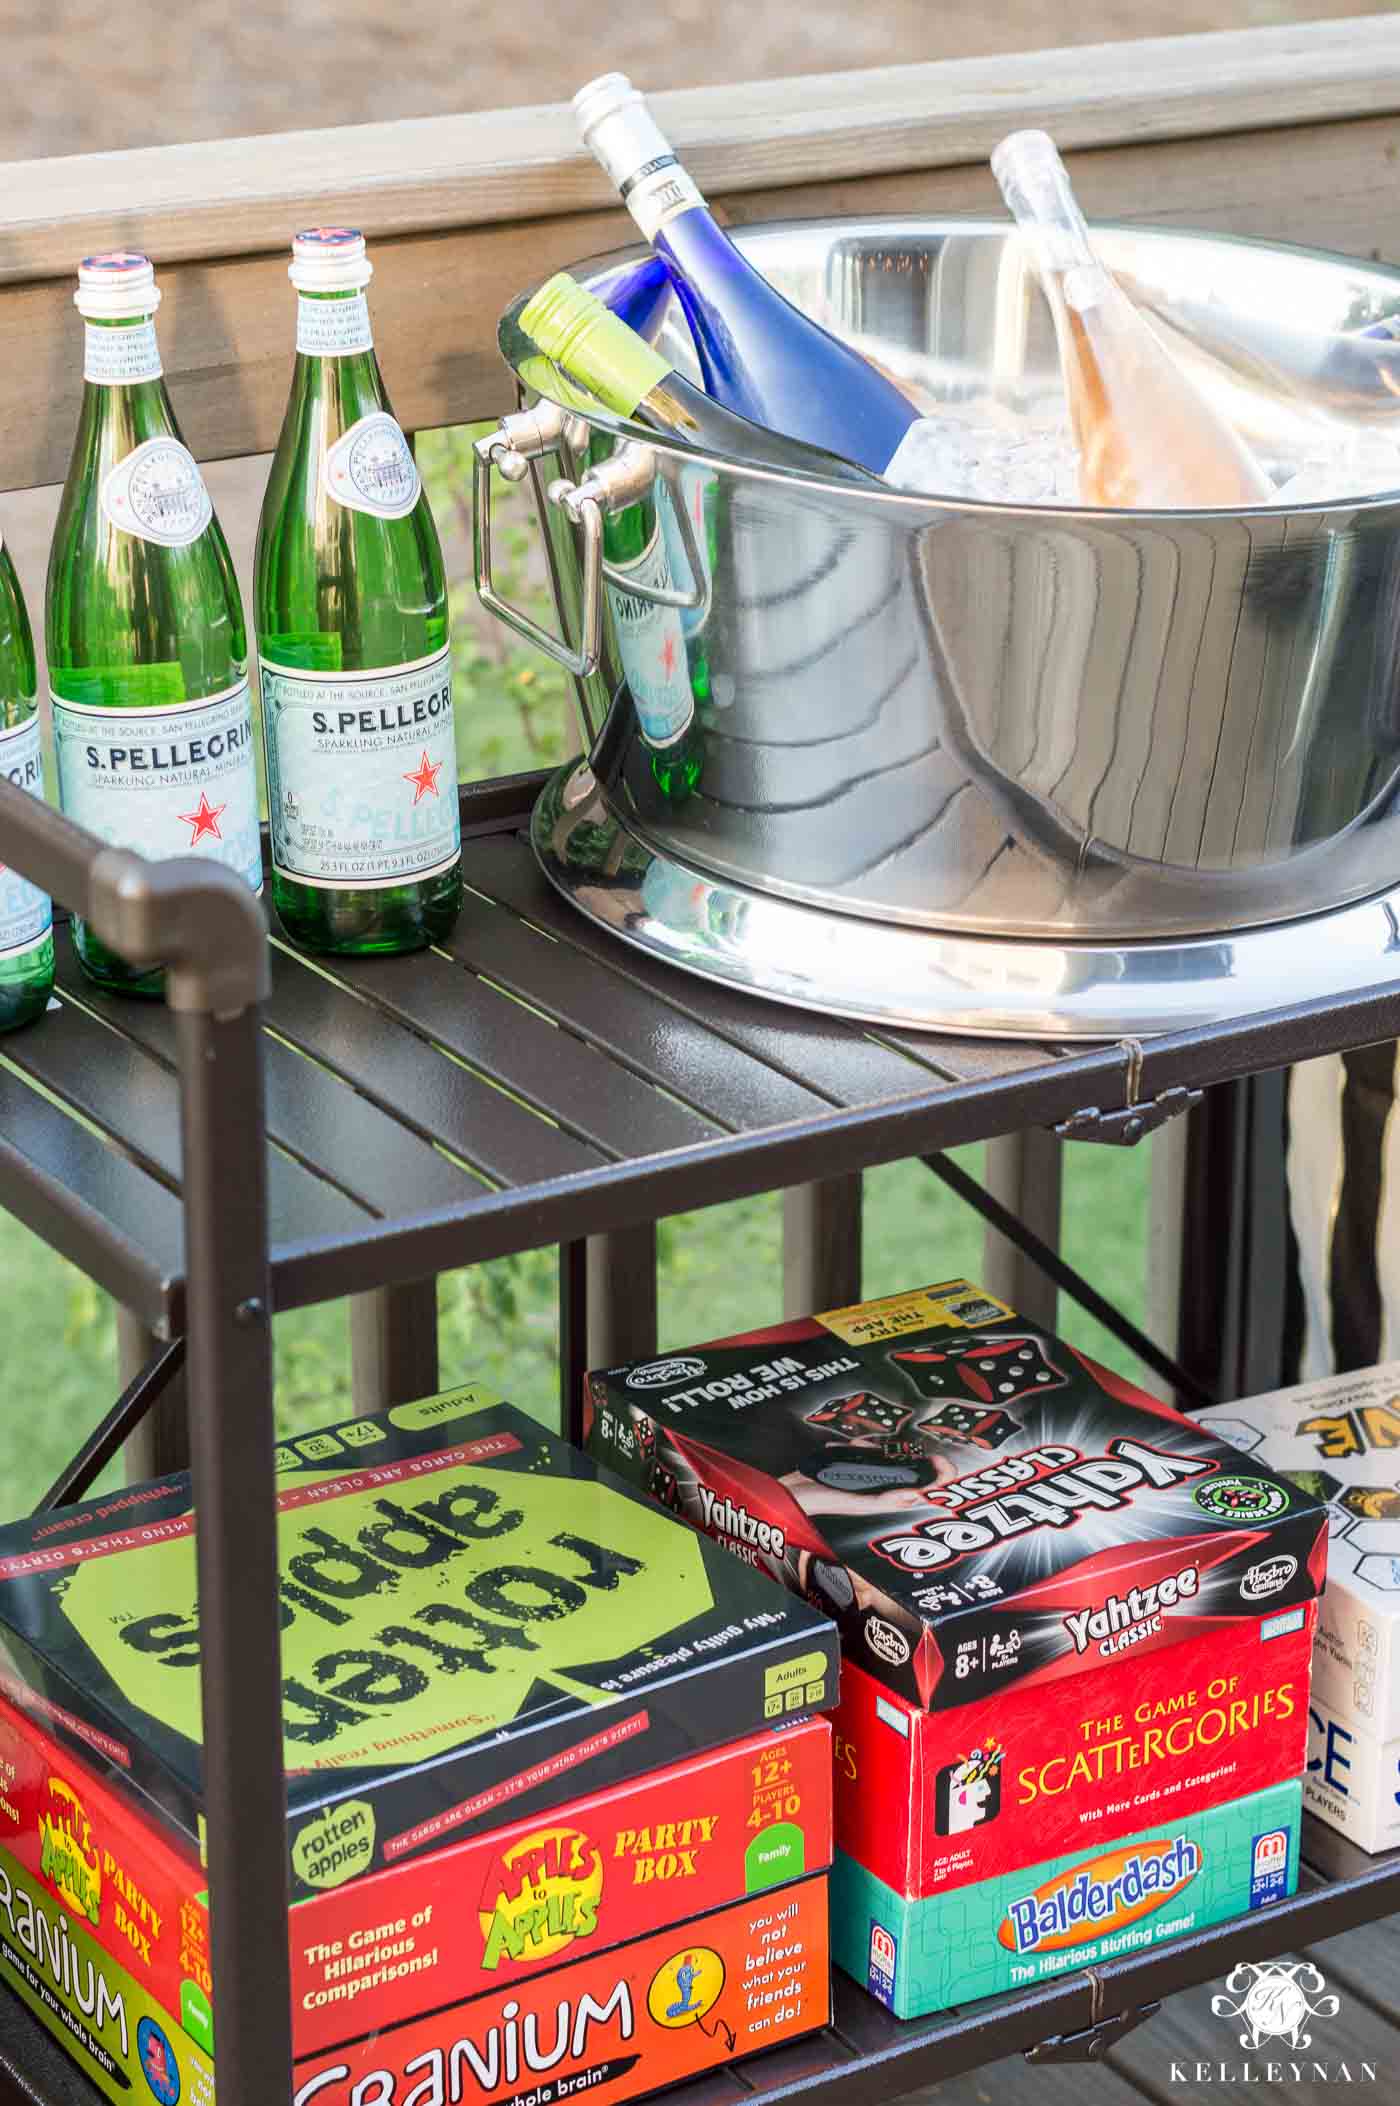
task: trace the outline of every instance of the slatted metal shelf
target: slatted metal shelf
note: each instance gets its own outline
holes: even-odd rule
[[[1103,1111],[1397,1033],[1400,995],[1391,984],[1349,998],[1136,1044],[1068,1048],[871,1029],[788,1010],[692,979],[623,947],[562,904],[539,874],[522,831],[535,781],[523,777],[465,805],[467,902],[447,947],[398,960],[312,961],[277,943],[265,1026],[274,1299],[279,1309],[405,1282],[515,1249],[563,1242],[728,1198],[1066,1119],[1089,1106]],[[163,1337],[182,1329],[184,1285],[174,1022],[164,1005],[104,997],[85,981],[61,930],[56,1005],[41,1027],[8,1038],[0,1055],[0,1174],[7,1205]]]
[[[1183,1988],[1223,1975],[1242,1960],[1260,1960],[1314,1944],[1400,1907],[1400,1851],[1369,1858],[1310,1817],[1304,1817],[1304,1882],[1290,1901],[1095,1969],[1073,1971],[1050,1983],[923,2020],[899,2022],[839,1971],[833,1976],[833,2023],[821,2032],[674,2088],[665,2095],[676,2106],[767,2106],[821,2092],[832,2106],[882,2106],[918,2086],[951,2078],[1022,2050],[1080,2046],[1075,2035],[1111,2036],[1113,2019],[1132,2015]],[[101,2096],[13,1993],[0,1989],[0,2088],[37,2106],[97,2106]]]

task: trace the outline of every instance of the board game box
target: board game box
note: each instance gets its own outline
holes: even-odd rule
[[[1205,1427],[1329,1503],[1328,1579],[1320,1613],[1313,1674],[1313,1730],[1304,1790],[1308,1806],[1370,1852],[1400,1845],[1400,1361],[1211,1408],[1195,1415]]]
[[[843,1669],[841,1702],[835,1711],[837,1838],[840,1847],[901,1897],[920,1898],[1006,1873],[1087,1844],[1101,1847],[1138,1832],[1150,1823],[1190,1815],[1301,1775],[1307,1750],[1309,1674],[1317,1604],[1309,1601],[1261,1618],[1233,1620],[1219,1630],[1057,1682],[1012,1684],[1004,1693],[951,1711],[927,1712],[908,1703],[849,1661]]]
[[[940,1710],[982,1701],[1020,1684],[1040,1685],[1312,1600],[1325,1577],[1325,1509],[1319,1499],[1034,1327],[968,1281],[960,1279],[587,1377],[589,1449],[653,1497],[836,1618],[846,1655],[919,1707]]]
[[[821,1718],[773,1728],[560,1808],[307,1898],[292,1908],[290,1938],[296,2051],[305,2055],[362,2033],[476,1996],[826,1870],[831,1859],[831,1727]],[[132,2044],[144,2016],[162,2027],[170,2065],[214,2052],[206,1877],[192,1853],[179,1849],[163,1824],[148,1821],[119,1782],[71,1756],[29,1718],[0,1702],[0,1979],[24,1994],[90,2076],[106,2089],[111,2055],[133,2076]],[[95,1970],[69,1968],[61,1958],[79,1928]]]
[[[469,1387],[299,1437],[278,1451],[284,1713],[292,1893],[311,1894],[513,1819],[829,1705],[838,1686],[835,1634],[826,1618],[776,1590],[517,1410]],[[180,1473],[0,1529],[0,1691],[69,1743],[104,1759],[198,1848],[202,1829],[199,1633],[190,1480]]]
[[[1156,1825],[1106,1850],[1084,1848],[1021,1870],[917,1900],[902,1898],[838,1849],[832,1876],[832,1943],[836,1963],[901,2018],[917,2017],[1126,1955],[1284,1899],[1297,1888],[1302,1788],[1295,1780],[1198,1814]]]

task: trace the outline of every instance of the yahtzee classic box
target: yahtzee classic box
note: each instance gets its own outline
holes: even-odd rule
[[[561,1965],[827,1870],[831,1855],[830,1727],[822,1718],[758,1734],[557,1809],[306,1898],[292,1909],[290,1925],[295,2041],[299,2056],[527,1980]],[[201,2069],[213,2053],[207,1902],[204,1872],[115,1780],[73,1757],[25,1716],[0,1702],[0,1978],[25,1998],[99,2087],[120,2098],[141,2071],[145,2043],[159,2027],[166,2070]]]
[[[1122,1956],[1282,1900],[1297,1888],[1302,1788],[1296,1780],[1204,1812],[1159,1824],[1105,1850],[1086,1847],[1023,1869],[918,1900],[903,1898],[839,1850],[832,1876],[832,1937],[835,1962],[902,2018],[916,2017]]]
[[[942,1711],[1085,1671],[1310,1602],[1325,1573],[1325,1509],[1317,1498],[1032,1326],[962,1279],[588,1377],[589,1449],[680,1515],[836,1617],[847,1656],[917,1706]]]
[[[954,1710],[929,1713],[904,1701],[847,1661],[835,1726],[837,1833],[841,1847],[899,1896],[916,1899],[1007,1873],[1074,1849],[1105,1846],[1164,1819],[1179,1819],[1300,1776],[1308,1740],[1309,1672],[1317,1605],[1311,1601],[1169,1647],[1135,1651],[1118,1663],[1056,1682],[1014,1684],[1003,1693]]]
[[[1313,1674],[1312,1738],[1304,1790],[1308,1806],[1370,1852],[1400,1845],[1400,1361],[1211,1408],[1195,1415],[1206,1428],[1329,1502],[1328,1581],[1321,1607]]]
[[[310,1894],[488,1828],[830,1704],[836,1692],[835,1634],[826,1619],[775,1590],[520,1412],[468,1388],[305,1435],[278,1451],[285,1745],[293,1894]],[[69,1741],[107,1760],[197,1848],[202,1826],[199,1632],[190,1483],[181,1473],[0,1530],[0,1691]]]

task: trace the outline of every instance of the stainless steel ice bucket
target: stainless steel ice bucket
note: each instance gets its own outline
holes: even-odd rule
[[[662,795],[639,726],[595,531],[574,502],[588,440],[646,441],[622,460],[684,501],[695,458],[608,416],[548,420],[538,477],[561,620],[574,656],[586,746],[604,805],[635,837],[686,868],[757,894],[953,936],[1111,944],[1224,934],[1319,913],[1381,892],[1400,879],[1400,495],[1235,515],[1115,512],[936,500],[807,481],[707,459],[709,547],[693,530],[660,592],[693,604],[681,617],[708,676],[696,717],[704,767],[688,799]],[[994,393],[998,415],[1038,429],[1062,400],[1049,313],[1006,226],[959,220],[837,220],[752,228],[738,240],[792,300],[925,389],[932,412]],[[1143,284],[1342,329],[1400,309],[1400,273],[1350,260],[1223,238],[1143,229],[1102,229],[1104,258]],[[1198,366],[1266,457],[1288,459],[1328,440],[1291,404]],[[696,368],[679,310],[668,316],[662,344],[683,371]],[[598,290],[639,251],[577,267]]]

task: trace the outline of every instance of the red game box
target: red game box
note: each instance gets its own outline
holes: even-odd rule
[[[850,1662],[843,1669],[841,1703],[834,1713],[838,1844],[898,1895],[915,1900],[1015,1871],[1084,1847],[1105,1845],[1299,1776],[1306,1754],[1310,1665],[1318,1605],[1314,1601],[1160,1650],[1139,1651],[1118,1664],[1040,1684],[1014,1684],[1000,1695],[946,1713],[928,1713],[901,1700]]]
[[[295,2043],[298,2056],[381,2027],[519,1984],[546,1970],[656,1931],[676,1943],[678,1923],[827,1870],[832,1854],[831,1728],[818,1718],[758,1734],[485,1834],[473,1836],[314,1895],[294,1907],[291,1918]],[[205,1872],[130,1789],[77,1760],[25,1715],[0,1700],[0,1979],[21,1992],[99,2084],[116,2098],[129,2087],[114,2073],[143,2021],[160,2029],[166,2055],[213,2052]],[[93,2038],[92,2011],[52,2008],[68,1994],[66,1979],[31,1980],[57,1948],[60,1918],[109,1986],[90,2002],[109,2023]]]
[[[546,1975],[372,2034],[357,2043],[297,2060],[293,2106],[400,2106],[470,2098],[474,2106],[547,2106],[584,2093],[602,2106],[613,2106],[818,2029],[829,2020],[828,1876],[822,1875],[560,1967]]]

